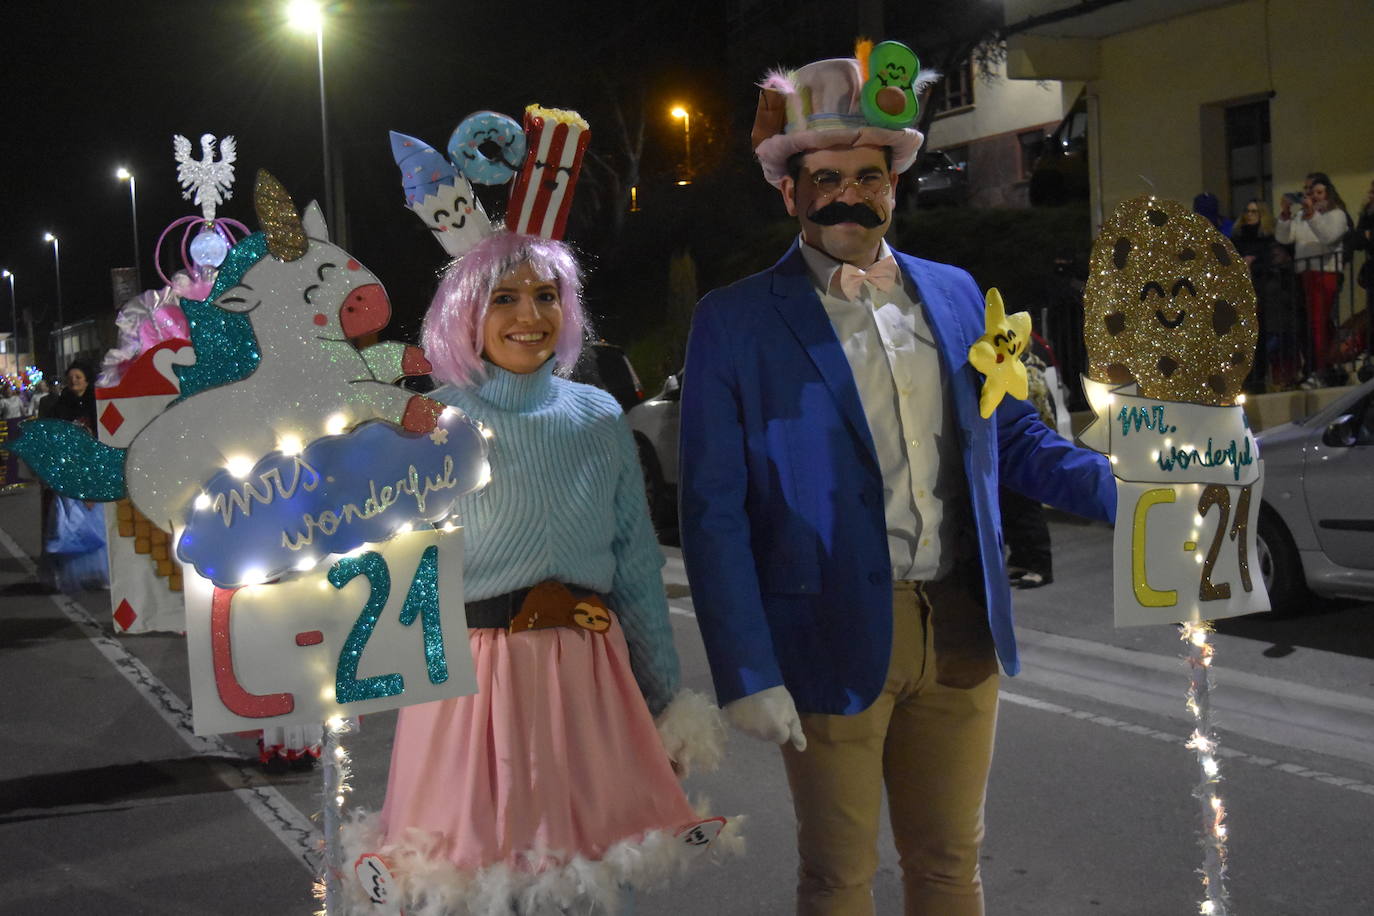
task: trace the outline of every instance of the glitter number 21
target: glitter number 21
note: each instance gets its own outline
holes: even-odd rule
[[[372,676],[359,680],[357,673],[362,654],[390,597],[391,579],[387,562],[378,552],[369,551],[360,556],[341,559],[329,570],[328,581],[339,590],[361,574],[370,585],[369,596],[341,649],[336,670],[336,702],[343,703],[401,695],[405,688],[404,677],[399,673]],[[448,676],[439,612],[437,547],[431,545],[424,552],[414,575],[401,611],[400,622],[405,626],[412,624],[418,615],[421,620],[426,666],[431,683],[438,684],[447,680]]]

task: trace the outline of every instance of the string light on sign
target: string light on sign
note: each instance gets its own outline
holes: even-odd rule
[[[1186,705],[1194,718],[1195,728],[1186,745],[1196,753],[1200,772],[1193,794],[1200,804],[1201,841],[1204,851],[1204,862],[1201,871],[1205,897],[1198,911],[1207,916],[1229,916],[1229,897],[1226,887],[1227,829],[1225,823],[1225,810],[1218,789],[1221,779],[1218,758],[1218,743],[1213,730],[1210,698],[1212,665],[1216,649],[1208,639],[1214,628],[1207,622],[1182,624],[1181,637],[1188,645],[1188,660],[1192,676]]]
[[[325,839],[325,854],[322,859],[322,872],[314,886],[315,897],[324,901],[324,909],[316,912],[315,916],[322,916],[340,912],[336,898],[342,873],[341,845],[338,839],[344,805],[352,788],[350,781],[352,775],[351,758],[341,740],[342,736],[353,731],[353,720],[340,716],[332,716],[325,723],[325,746],[321,758],[323,783],[322,794],[323,831]]]

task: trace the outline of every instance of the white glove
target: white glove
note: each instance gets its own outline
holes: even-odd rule
[[[805,751],[807,743],[795,704],[786,686],[777,685],[728,703],[724,708],[724,713],[733,726],[759,739],[780,745],[790,741],[797,751]]]

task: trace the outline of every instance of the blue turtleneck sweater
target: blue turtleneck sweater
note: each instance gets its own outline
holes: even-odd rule
[[[459,408],[488,429],[492,478],[487,487],[458,499],[455,520],[464,527],[464,595],[470,600],[480,600],[552,579],[601,593],[617,614],[629,646],[633,671],[652,713],[661,712],[677,689],[679,673],[660,570],[664,562],[647,510],[641,470],[633,440],[616,400],[601,390],[555,377],[553,359],[534,373],[516,374],[486,363],[487,379],[475,387],[444,386],[428,396]]]

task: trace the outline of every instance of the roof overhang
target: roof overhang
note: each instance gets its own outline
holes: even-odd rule
[[[1098,49],[1102,39],[1209,9],[1235,4],[1245,0],[1075,0],[1003,0],[1008,52],[1007,71],[1010,78],[1023,79],[1094,80],[1099,70]]]

